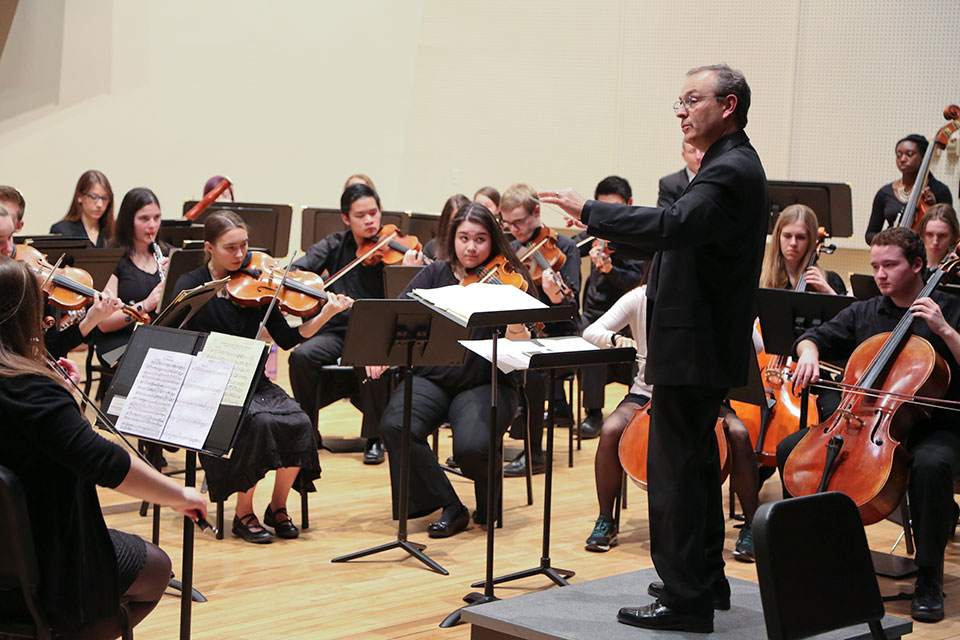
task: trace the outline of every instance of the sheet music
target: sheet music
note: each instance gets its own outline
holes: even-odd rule
[[[125,433],[153,439],[159,439],[181,388],[184,379],[193,359],[192,355],[153,348],[149,348],[131,390],[124,403],[116,425],[119,430]]]
[[[265,346],[263,342],[241,337],[212,332],[208,336],[202,351],[198,355],[206,358],[228,362],[234,366],[223,398],[222,405],[243,406],[252,381],[256,375]]]
[[[192,357],[192,364],[186,376],[162,434],[162,441],[195,449],[202,449],[215,419],[234,367],[232,363],[200,357]]]
[[[532,355],[544,353],[558,353],[600,350],[600,348],[579,336],[564,336],[546,339],[515,340],[497,339],[497,361],[498,369],[504,373],[510,373],[515,370],[528,369]],[[492,339],[483,340],[459,340],[460,344],[487,360],[492,361]]]
[[[414,289],[410,295],[430,303],[467,321],[474,313],[548,308],[544,303],[516,287],[483,283],[475,283],[467,286],[453,285],[432,289]]]

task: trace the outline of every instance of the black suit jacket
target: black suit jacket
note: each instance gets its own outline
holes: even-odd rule
[[[752,322],[756,315],[756,296],[770,208],[765,174],[758,156],[744,132],[738,131],[716,141],[704,156],[699,173],[674,205],[667,208],[636,207],[588,201],[581,216],[591,234],[645,250],[656,250],[648,285],[646,382],[653,384],[735,387],[746,383],[751,341]]]
[[[678,200],[685,190],[689,183],[686,168],[676,172],[665,176],[659,180],[659,185],[657,207],[662,208],[667,208]]]

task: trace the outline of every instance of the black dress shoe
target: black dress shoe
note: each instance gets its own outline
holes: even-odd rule
[[[428,524],[427,530],[429,538],[444,538],[452,536],[466,529],[470,519],[470,514],[466,507],[462,507],[458,514],[451,520],[445,520],[442,514],[440,520]]]
[[[274,535],[269,531],[261,527],[255,515],[251,513],[241,518],[235,516],[233,521],[232,530],[233,535],[251,543],[262,544],[272,543],[274,539]],[[260,531],[253,531],[251,527],[258,527]]]
[[[603,420],[602,410],[590,410],[580,426],[580,435],[582,439],[592,439],[598,437],[601,432]]]
[[[941,581],[936,578],[926,576],[921,568],[916,584],[913,598],[911,604],[911,617],[915,620],[923,622],[940,622],[944,617],[944,607]]]
[[[638,627],[655,630],[685,631],[696,633],[712,633],[714,629],[712,612],[698,614],[677,612],[662,604],[657,599],[654,603],[636,608],[632,607],[625,607],[620,609],[617,616],[619,622]]]
[[[525,477],[526,473],[526,456],[522,452],[518,457],[504,466],[503,475],[506,477]],[[546,467],[544,458],[538,459],[535,456],[532,471],[533,475],[544,473]]]
[[[452,469],[457,469],[460,467],[453,456],[448,456],[445,462],[445,466],[446,466]]]
[[[730,588],[729,583],[725,578],[714,584],[712,589],[713,593],[713,609],[725,611],[730,609]],[[647,590],[648,594],[658,599],[662,594],[664,586],[662,582],[656,581],[650,583]]]
[[[363,463],[369,465],[375,465],[383,463],[385,458],[385,452],[384,445],[380,439],[369,441],[367,447],[364,452],[363,457]]]
[[[265,511],[263,523],[274,529],[278,537],[288,539],[299,538],[299,530],[294,524],[285,507],[281,508],[274,512],[268,504]]]

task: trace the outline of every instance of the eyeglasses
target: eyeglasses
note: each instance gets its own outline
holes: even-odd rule
[[[520,228],[523,223],[534,214],[529,213],[514,221],[507,221],[500,216],[500,222],[502,226],[507,229],[514,228],[512,229]]]
[[[98,203],[100,202],[107,203],[111,200],[109,196],[103,196],[95,194],[89,193],[85,193],[87,194],[82,194],[86,197],[93,203]]]
[[[675,113],[679,113],[680,109],[684,107],[687,111],[691,111],[701,102],[710,98],[715,98],[719,101],[727,95],[700,96],[690,95],[689,97],[678,99],[673,105],[673,109]]]

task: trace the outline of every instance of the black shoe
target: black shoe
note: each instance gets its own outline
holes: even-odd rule
[[[526,455],[521,453],[518,457],[504,466],[503,475],[506,477],[526,477]],[[533,475],[544,473],[546,467],[545,462],[542,458],[538,460],[535,456],[532,471]]]
[[[751,526],[745,524],[740,526],[740,530],[733,554],[734,559],[742,562],[755,563],[754,547]]]
[[[378,439],[374,440],[369,440],[365,449],[363,456],[363,463],[367,465],[375,465],[383,463],[385,458],[385,451],[384,446],[381,440]]]
[[[616,524],[613,519],[601,514],[597,518],[593,532],[586,541],[585,545],[585,549],[589,551],[600,552],[606,552],[612,547],[618,545],[618,533]]]
[[[272,543],[274,536],[271,532],[261,527],[261,526],[254,513],[249,513],[241,519],[235,515],[232,527],[232,532],[234,536],[239,537],[248,542],[260,544]],[[253,526],[259,528],[259,531],[252,531]]]
[[[915,620],[923,622],[938,622],[944,618],[944,610],[942,584],[940,580],[927,574],[921,569],[916,582],[915,589],[911,605],[911,617]]]
[[[592,439],[598,437],[601,432],[603,417],[602,410],[589,410],[587,415],[580,427],[580,435],[582,439]]]
[[[632,607],[625,607],[620,609],[617,616],[619,622],[642,628],[658,630],[685,631],[695,633],[713,633],[713,612],[698,614],[677,612],[662,604],[658,600],[651,604],[636,608]]]
[[[278,537],[286,539],[293,539],[299,537],[299,530],[294,524],[292,519],[285,508],[281,508],[274,512],[268,504],[265,511],[263,523],[274,529]]]
[[[450,456],[446,459],[445,463],[445,467],[446,466],[453,469],[458,469],[459,467],[454,457]]]
[[[730,609],[730,588],[729,583],[725,578],[713,585],[713,609],[725,611]],[[662,594],[664,586],[659,580],[648,584],[647,594],[659,599]]]
[[[430,523],[427,528],[429,538],[444,538],[452,536],[466,529],[470,519],[470,515],[467,508],[461,506],[460,510],[453,520],[445,520],[442,513],[440,520]]]

